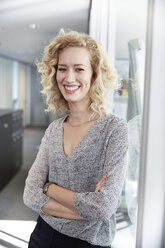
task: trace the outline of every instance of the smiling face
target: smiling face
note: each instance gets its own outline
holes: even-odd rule
[[[89,91],[91,84],[93,72],[92,69],[90,62],[90,56],[88,51],[86,48],[78,47],[68,47],[70,48],[66,48],[60,52],[59,57],[56,78],[58,85],[59,88],[64,98],[68,103],[80,102],[83,104],[89,104],[90,97],[89,95]]]

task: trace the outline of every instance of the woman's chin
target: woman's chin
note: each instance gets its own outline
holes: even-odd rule
[[[91,98],[87,95],[85,96],[81,96],[76,94],[68,95],[70,94],[65,94],[63,95],[64,99],[69,103],[67,104],[72,103],[81,103],[85,105],[87,104],[88,106],[90,99]]]
[[[67,99],[69,98],[65,99],[68,103],[68,104],[71,103],[69,104],[73,103],[76,103],[81,102],[77,99],[69,99],[71,98]]]

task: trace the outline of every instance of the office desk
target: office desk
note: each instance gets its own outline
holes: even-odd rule
[[[23,134],[22,119],[22,115],[23,111],[22,110],[0,109],[0,191],[8,182],[20,168],[22,164],[22,148]]]

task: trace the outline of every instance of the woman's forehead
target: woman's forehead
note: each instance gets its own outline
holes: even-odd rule
[[[78,65],[82,64],[83,65],[90,64],[90,56],[89,52],[86,48],[80,47],[68,47],[64,49],[60,52],[59,57],[58,64],[63,64],[71,62]]]

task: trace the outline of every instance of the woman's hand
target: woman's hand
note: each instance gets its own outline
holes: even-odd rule
[[[84,218],[80,216],[78,211],[75,205],[74,200],[74,196],[76,192],[75,192],[59,186],[55,184],[51,184],[48,188],[46,195],[53,199],[49,202],[45,204],[42,208],[43,211],[48,214],[53,216],[70,219],[84,220]],[[106,176],[105,174],[97,184],[96,187],[95,192],[97,191],[105,184],[106,180]],[[45,185],[45,186],[50,183],[48,182],[46,182]]]
[[[49,214],[49,215],[61,218],[71,219],[78,220],[86,220],[78,214],[65,207],[56,201],[52,199],[52,200],[48,202],[42,207],[42,211],[45,213]]]
[[[106,180],[106,176],[105,174],[97,184],[96,186],[95,193],[97,191],[105,184]]]

